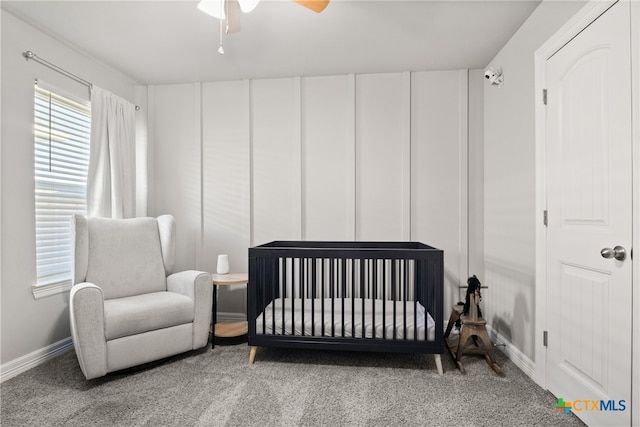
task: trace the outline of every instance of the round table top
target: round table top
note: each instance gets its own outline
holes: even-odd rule
[[[218,285],[233,285],[244,284],[248,282],[248,273],[235,273],[221,274],[211,273],[213,284]]]

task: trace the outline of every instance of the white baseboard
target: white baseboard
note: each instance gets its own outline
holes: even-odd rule
[[[69,337],[41,349],[35,351],[3,364],[0,367],[0,383],[1,383],[22,373],[32,368],[42,364],[55,357],[73,348],[71,337]]]
[[[518,367],[528,376],[533,380],[536,381],[536,370],[535,363],[520,350],[516,347],[507,339],[502,335],[496,331],[487,324],[487,331],[492,342]]]
[[[225,312],[218,312],[217,315],[217,322],[232,321],[243,321],[247,320],[247,316],[245,313]]]

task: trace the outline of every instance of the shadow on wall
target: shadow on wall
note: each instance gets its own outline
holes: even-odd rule
[[[486,260],[485,265],[486,281],[482,284],[489,287],[483,291],[484,314],[489,324],[493,329],[521,351],[532,360],[534,359],[535,323],[532,315],[535,305],[535,278],[533,272],[529,273],[523,269],[519,269],[517,265],[506,266],[503,262],[499,263]]]

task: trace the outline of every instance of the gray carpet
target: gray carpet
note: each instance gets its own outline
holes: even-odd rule
[[[1,384],[1,423],[2,427],[23,426],[517,426],[578,426],[583,425],[573,414],[565,415],[554,409],[556,399],[538,386],[498,351],[498,360],[505,373],[504,377],[497,376],[480,357],[465,356],[466,376],[456,370],[448,353],[443,355],[444,377],[437,374],[433,356],[417,355],[274,349],[260,348],[253,366],[248,363],[249,350],[246,343],[192,352],[92,381],[84,380],[73,350]]]

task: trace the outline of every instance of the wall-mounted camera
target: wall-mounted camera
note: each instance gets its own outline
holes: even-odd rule
[[[501,87],[503,83],[503,78],[502,71],[500,68],[496,69],[492,68],[488,68],[484,73],[485,78],[492,86],[496,86]]]

